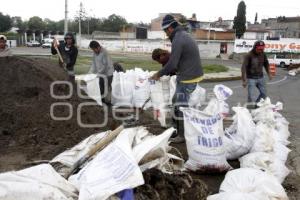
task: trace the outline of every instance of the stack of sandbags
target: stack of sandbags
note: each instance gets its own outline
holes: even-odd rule
[[[258,169],[262,169],[268,172],[277,177],[280,182],[283,182],[285,178],[289,173],[288,169],[285,165],[290,150],[285,146],[289,144],[288,138],[290,134],[288,130],[288,122],[278,111],[282,109],[282,103],[278,103],[275,105],[271,104],[270,98],[266,98],[266,100],[262,100],[259,104],[259,108],[252,111],[253,118],[256,123],[256,135],[254,143],[250,151],[251,153],[240,158],[241,167],[250,167]]]
[[[242,147],[241,151],[246,154],[246,150],[251,152],[239,158],[241,168],[228,172],[220,188],[220,193],[208,197],[208,200],[223,200],[232,199],[230,200],[241,199],[251,200],[258,199],[275,199],[286,200],[288,198],[281,184],[289,173],[288,169],[285,165],[290,150],[285,146],[289,144],[288,138],[290,134],[288,128],[289,123],[278,111],[282,109],[282,103],[272,104],[269,98],[267,98],[258,103],[259,108],[252,111],[252,117],[242,108],[233,108],[236,113],[234,117],[234,123],[225,132],[225,141],[227,149],[227,155],[234,155],[232,150],[234,149],[238,150],[238,144]],[[242,142],[250,141],[251,138],[252,147],[245,149],[243,147],[248,145],[243,144]],[[248,132],[249,136],[247,139],[243,137],[243,132]],[[238,127],[239,121],[246,125]],[[235,158],[237,158],[243,154],[236,153]],[[239,120],[239,115],[245,117],[241,120]],[[252,122],[252,118],[255,123]]]

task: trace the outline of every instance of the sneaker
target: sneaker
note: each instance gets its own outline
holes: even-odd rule
[[[180,143],[184,143],[185,142],[185,138],[181,136],[177,135],[176,137],[172,138],[170,138],[170,140],[172,143],[176,143],[176,144]]]

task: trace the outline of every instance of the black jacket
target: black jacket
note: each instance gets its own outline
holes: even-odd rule
[[[69,70],[74,70],[74,65],[75,65],[78,53],[78,50],[76,46],[72,45],[69,49],[65,48],[66,47],[64,42],[62,41],[58,47],[58,49],[60,52],[65,64],[66,64],[66,68]],[[57,52],[53,45],[52,45],[51,49],[51,53],[56,56]],[[63,64],[60,61],[58,62],[61,64]]]
[[[242,80],[246,80],[246,78],[255,79],[262,78],[263,76],[263,68],[265,68],[266,72],[269,73],[269,63],[267,57],[265,53],[260,54],[256,54],[253,49],[244,57],[244,61],[242,67]]]

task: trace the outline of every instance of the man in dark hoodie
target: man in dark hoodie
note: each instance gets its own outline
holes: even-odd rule
[[[74,65],[75,65],[78,53],[78,50],[76,46],[75,45],[75,39],[72,33],[67,33],[64,38],[64,42],[59,42],[55,39],[52,44],[51,51],[51,52],[53,55],[57,54],[57,52],[56,48],[58,49],[62,57],[63,61],[62,63],[60,59],[59,62],[60,66],[65,68],[66,69],[69,76],[69,81],[72,81],[70,82],[75,83],[75,78]]]
[[[264,78],[263,69],[264,67],[266,71],[270,81],[272,78],[272,76],[269,69],[269,63],[266,55],[264,52],[265,45],[263,41],[256,41],[254,44],[253,48],[244,58],[244,60],[241,71],[242,73],[242,83],[243,87],[249,86],[248,87],[248,103],[250,103],[249,107],[254,108],[252,107],[256,107],[256,103],[260,101],[261,98],[265,99],[267,94],[266,93],[265,83]],[[259,91],[259,96],[255,98],[255,91],[256,87]]]
[[[177,81],[175,93],[172,100],[174,108],[175,119],[175,123],[177,131],[177,136],[170,140],[175,143],[179,143],[184,142],[184,128],[182,114],[178,107],[188,106],[188,102],[191,94],[195,89],[197,85],[202,79],[203,73],[199,51],[198,46],[196,42],[179,24],[174,18],[173,16],[168,14],[163,18],[162,27],[166,34],[169,38],[172,44],[171,49],[171,54],[168,62],[163,66],[164,67],[150,78],[158,81],[161,76],[167,75],[175,71],[176,71],[177,75]]]
[[[262,41],[256,41],[253,46],[252,50],[245,56],[244,61],[242,67],[242,75],[243,87],[249,86],[248,87],[248,103],[250,103],[249,108],[254,108],[256,107],[256,103],[260,101],[261,99],[265,99],[267,97],[267,93],[265,83],[263,69],[264,67],[271,81],[272,77],[272,76],[270,72],[268,59],[265,53],[264,54],[265,43]],[[259,92],[259,96],[255,98],[255,89],[257,88]]]

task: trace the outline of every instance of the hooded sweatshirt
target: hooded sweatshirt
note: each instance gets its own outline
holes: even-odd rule
[[[12,54],[11,50],[7,47],[3,48],[5,49],[0,49],[0,57],[3,57],[12,56]]]
[[[172,72],[177,71],[177,81],[185,81],[194,79],[202,76],[203,74],[199,51],[196,41],[181,27],[177,26],[170,37],[171,42],[172,44],[172,48],[170,57],[168,61],[164,66],[159,72],[160,77],[161,76],[170,74]]]

